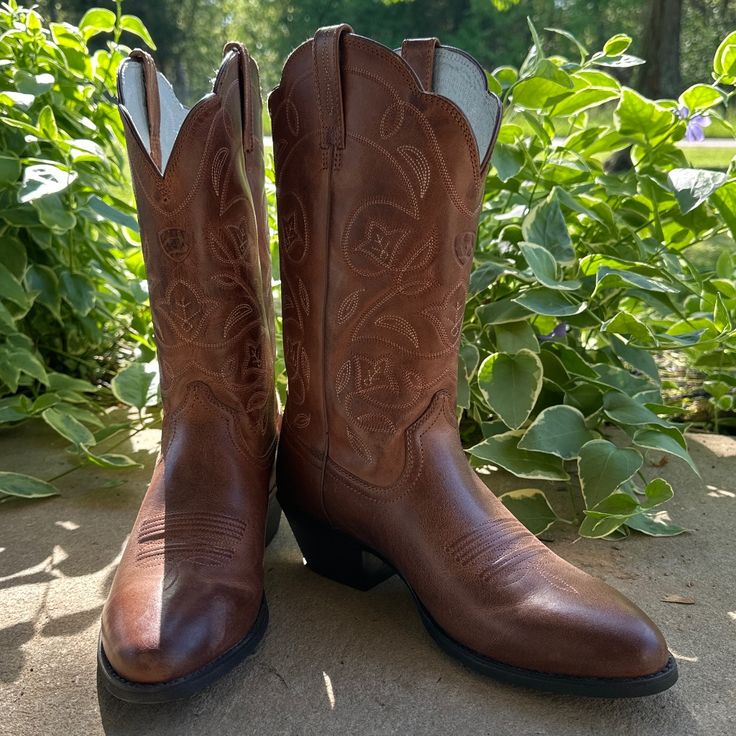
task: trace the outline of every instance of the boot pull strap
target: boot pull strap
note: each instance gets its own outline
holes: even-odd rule
[[[432,88],[434,64],[434,60],[436,48],[440,45],[438,38],[421,38],[419,39],[407,39],[403,41],[401,49],[401,56],[411,67],[419,79],[424,91],[431,92]]]
[[[316,91],[320,120],[320,147],[322,151],[322,168],[327,168],[329,149],[334,146],[335,154],[333,161],[335,168],[339,167],[342,153],[345,146],[345,131],[341,79],[340,44],[342,35],[353,31],[347,23],[318,29],[315,34],[313,44],[313,62]]]
[[[141,63],[143,76],[145,99],[149,132],[151,159],[160,170],[162,163],[160,128],[160,100],[156,67],[152,57],[144,50],[137,48],[130,52],[129,58]]]
[[[251,82],[251,74],[250,57],[246,49],[240,42],[228,42],[223,49],[223,57],[232,50],[238,55],[239,74],[243,107],[242,111],[243,135],[243,144],[245,152],[249,153],[253,150],[254,140],[253,130],[254,126],[253,111],[253,90]]]

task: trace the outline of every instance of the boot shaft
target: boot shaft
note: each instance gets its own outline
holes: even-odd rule
[[[442,47],[434,39],[406,42],[399,53],[351,33],[347,25],[321,30],[289,56],[280,85],[269,98],[275,144],[285,350],[290,389],[284,430],[318,454],[374,484],[384,486],[396,480],[406,463],[405,432],[427,409],[435,395],[443,391],[454,406],[458,350],[485,173],[500,117],[500,102],[488,93],[482,69],[462,52]]]
[[[263,178],[263,155],[260,123],[261,107],[257,68],[241,45],[229,43],[212,91],[189,110],[180,105],[166,79],[157,73],[149,55],[136,50],[122,66],[119,75],[120,112],[123,120],[135,193],[159,359],[164,410],[164,449],[171,424],[170,418],[182,404],[192,404],[193,394],[231,414],[249,454],[259,458],[268,454],[275,435],[274,365],[268,236]]]

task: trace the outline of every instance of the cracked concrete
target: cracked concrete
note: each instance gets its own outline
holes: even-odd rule
[[[0,735],[42,736],[246,734],[469,734],[620,735],[719,736],[734,733],[736,717],[736,621],[735,550],[732,537],[736,514],[736,439],[694,434],[689,443],[704,478],[701,482],[680,461],[671,460],[661,470],[677,491],[669,506],[672,518],[693,531],[683,537],[657,540],[639,536],[617,543],[578,540],[566,529],[553,529],[551,546],[562,556],[612,583],[640,604],[661,625],[679,662],[680,682],[666,694],[632,701],[593,701],[535,693],[489,681],[462,668],[438,651],[422,628],[407,591],[396,577],[364,594],[319,578],[303,568],[300,554],[285,521],[266,555],[266,584],[271,613],[269,632],[257,653],[220,682],[188,701],[164,706],[134,706],[114,700],[97,686],[95,652],[100,610],[154,461],[158,434],[150,430],[137,436],[128,448],[146,467],[128,473],[87,468],[71,472],[58,481],[63,496],[43,501],[2,503],[0,516]],[[36,423],[0,433],[0,468],[50,478],[71,467],[62,442]],[[498,490],[533,484],[497,474]],[[692,606],[662,602],[669,594],[694,598]]]

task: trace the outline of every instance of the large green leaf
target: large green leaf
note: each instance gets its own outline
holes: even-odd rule
[[[18,202],[27,203],[43,197],[63,191],[75,181],[78,175],[76,171],[66,171],[53,164],[34,164],[28,166],[24,169],[21,187],[18,193]]]
[[[53,270],[46,266],[39,264],[33,264],[28,270],[26,274],[26,283],[30,289],[38,292],[36,302],[44,306],[58,319],[60,319],[60,304],[61,298],[58,278]]]
[[[36,73],[34,74],[19,68],[15,70],[14,81],[16,88],[19,93],[31,95],[35,97],[45,93],[52,88],[55,81],[53,75],[47,72]]]
[[[542,534],[558,519],[542,491],[531,488],[524,488],[511,491],[500,495],[499,499],[510,512],[531,532],[536,535]]]
[[[43,498],[58,495],[58,490],[51,484],[37,478],[23,474],[11,472],[0,471],[0,495],[4,494],[22,498]]]
[[[536,287],[525,291],[513,299],[515,303],[536,314],[559,317],[576,315],[584,311],[587,307],[587,302],[577,300],[571,296],[552,289],[548,289],[544,287]]]
[[[596,378],[598,375],[594,369],[572,348],[562,343],[548,343],[545,347],[555,353],[568,373],[581,377]]]
[[[674,493],[670,483],[661,478],[656,478],[648,483],[645,488],[645,501],[640,505],[646,509],[651,509],[668,501],[673,497]]]
[[[141,409],[151,404],[155,399],[155,395],[151,390],[156,374],[146,368],[144,364],[136,362],[131,364],[119,372],[111,381],[111,386],[113,393],[118,400],[128,405]]]
[[[643,459],[640,453],[630,448],[619,448],[609,441],[602,439],[596,439],[588,442],[580,449],[578,461],[578,470],[580,478],[581,486],[587,509],[599,510],[598,505],[638,471],[642,467]]]
[[[635,288],[649,291],[671,293],[676,293],[677,289],[675,287],[658,280],[645,276],[632,270],[621,270],[610,268],[606,266],[601,266],[596,273],[596,292],[605,289]]]
[[[494,330],[496,338],[496,345],[499,352],[508,353],[515,353],[523,349],[526,349],[538,353],[540,349],[538,339],[529,321],[522,321],[498,324],[494,326]]]
[[[683,213],[688,213],[704,202],[723,184],[727,181],[728,177],[725,173],[703,169],[683,168],[676,168],[669,171],[667,178],[669,187],[674,194]]]
[[[558,201],[555,197],[551,197],[534,206],[522,223],[522,231],[525,241],[537,244],[547,249],[560,264],[571,264],[575,259],[575,253],[565,219]]]
[[[147,29],[139,17],[133,15],[125,14],[120,18],[120,25],[122,29],[138,37],[150,48],[155,50],[156,46]]]
[[[477,314],[481,324],[486,325],[504,324],[528,319],[531,315],[530,311],[508,299],[503,300],[498,300],[489,304],[483,305],[477,309]]]
[[[3,152],[0,156],[0,185],[3,185],[16,182],[20,175],[21,167],[20,160],[17,155],[10,152]]]
[[[69,413],[54,407],[51,407],[42,412],[42,417],[46,423],[62,436],[79,447],[88,447],[93,446],[96,442],[93,434],[85,426]]]
[[[672,127],[676,121],[674,113],[655,102],[647,99],[632,89],[624,87],[622,91],[622,97],[616,109],[614,118],[618,129],[623,135],[651,143],[662,138]]]
[[[32,203],[35,210],[37,211],[40,222],[54,234],[63,234],[74,228],[77,223],[77,217],[68,207],[59,194],[48,194],[40,198],[35,199]]]
[[[60,280],[62,298],[81,316],[87,315],[95,305],[96,300],[95,287],[93,283],[86,275],[79,273],[74,273],[65,270],[61,274]]]
[[[28,308],[30,301],[28,295],[20,282],[12,272],[2,263],[0,263],[0,297],[9,300],[23,308]]]
[[[83,16],[79,23],[79,28],[86,40],[99,33],[110,33],[114,30],[116,21],[115,13],[108,9],[98,8],[90,8]]]
[[[601,502],[595,510],[586,510],[584,519],[579,530],[581,536],[591,538],[600,538],[608,536],[614,532],[640,511],[636,500],[626,493],[617,492],[609,496]]]
[[[474,457],[491,464],[501,467],[519,477],[528,479],[551,480],[569,480],[569,476],[564,469],[563,460],[548,454],[518,449],[519,433],[512,431],[491,436],[468,450]]]
[[[140,468],[142,466],[134,460],[126,455],[110,453],[106,454],[97,454],[87,451],[85,454],[87,458],[92,464],[107,468],[114,469]]]
[[[659,368],[650,352],[627,343],[615,336],[611,336],[610,340],[615,352],[623,361],[650,378],[656,383],[660,384]]]
[[[496,353],[487,357],[481,365],[478,376],[478,383],[485,400],[491,408],[506,425],[513,429],[520,427],[527,419],[533,408],[542,386],[543,368],[538,356],[530,350],[523,349],[515,353]]]
[[[566,460],[571,460],[577,457],[583,445],[596,438],[594,434],[586,427],[585,419],[582,413],[574,407],[562,405],[547,407],[535,419],[519,442],[518,448],[552,454]]]
[[[680,106],[687,108],[688,112],[693,113],[704,111],[721,103],[724,99],[723,93],[717,88],[713,86],[698,83],[690,87],[681,94],[679,98]]]
[[[48,384],[48,377],[45,369],[42,363],[33,353],[26,349],[22,348],[12,348],[6,355],[6,359],[9,364],[23,373],[32,377],[44,384]]]
[[[626,312],[619,312],[601,325],[601,331],[625,335],[635,340],[639,343],[647,344],[653,342],[653,336],[651,331],[648,326],[639,319],[636,315]]]
[[[603,51],[606,56],[613,57],[622,55],[631,45],[632,39],[629,35],[618,33],[607,40],[603,47]]]
[[[497,143],[492,156],[492,163],[500,180],[505,182],[517,175],[524,165],[524,153],[516,147],[502,143]]]
[[[652,511],[642,511],[631,516],[624,522],[626,526],[649,536],[660,537],[675,536],[683,533],[688,530],[670,521],[668,512],[663,510],[654,510]]]
[[[729,34],[720,44],[714,56],[713,65],[714,76],[718,83],[727,84],[732,84],[736,83],[736,31]]]
[[[664,433],[656,429],[643,429],[636,432],[633,437],[633,441],[637,446],[648,449],[657,450],[680,458],[685,461],[698,476],[700,475],[696,465],[689,453],[675,438],[668,433]]]
[[[620,392],[609,392],[604,397],[604,413],[613,421],[625,425],[632,425],[637,426],[654,424],[669,427],[669,423],[661,419],[645,406],[634,399]]]
[[[139,230],[137,221],[135,217],[108,204],[97,196],[92,196],[89,200],[88,207],[99,216],[100,221],[110,221],[118,223],[135,231]]]
[[[554,257],[545,247],[533,243],[521,242],[520,248],[528,265],[539,282],[550,289],[573,290],[580,289],[581,283],[575,280],[565,281],[558,279],[557,268],[557,263]]]
[[[513,88],[513,95],[515,103],[529,109],[541,109],[545,107],[549,100],[571,89],[573,84],[568,74],[548,59],[541,59],[536,66],[535,73],[533,77],[519,81]]]
[[[61,391],[63,390],[81,393],[93,393],[99,391],[98,387],[86,381],[59,373],[53,372],[48,374],[49,389],[53,391]]]

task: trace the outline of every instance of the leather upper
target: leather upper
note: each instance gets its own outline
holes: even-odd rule
[[[164,172],[141,142],[122,100],[121,109],[134,184],[159,360],[164,414],[161,453],[102,613],[102,643],[110,663],[122,677],[139,683],[166,682],[199,669],[246,636],[262,604],[264,527],[276,433],[272,316],[257,69],[243,47],[230,45],[212,91],[189,112],[180,130]],[[146,82],[149,118],[156,107],[149,72]]]
[[[637,677],[662,670],[669,656],[662,634],[636,606],[604,583],[574,568],[550,551],[509,514],[468,465],[460,443],[455,415],[457,356],[489,151],[480,161],[474,133],[462,111],[448,99],[426,91],[432,82],[428,57],[438,45],[432,40],[404,45],[402,56],[341,26],[321,30],[288,58],[279,87],[269,97],[275,143],[285,346],[289,392],[278,457],[279,494],[302,511],[358,539],[396,567],[434,619],[453,639],[481,654],[509,664],[550,673],[598,677]]]

